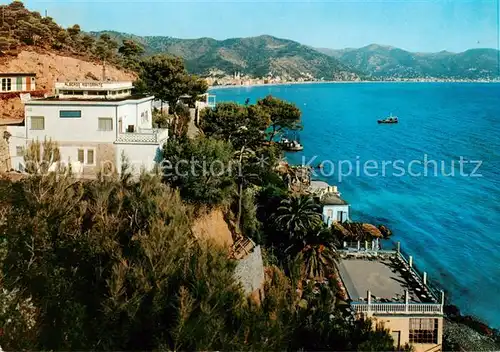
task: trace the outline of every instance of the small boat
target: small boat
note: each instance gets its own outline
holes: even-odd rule
[[[390,116],[385,119],[381,119],[376,121],[380,124],[391,124],[398,123],[398,117],[394,116],[393,118],[392,113]]]
[[[297,135],[296,132],[293,137],[289,139],[290,138],[283,137],[279,142],[279,143],[284,150],[293,152],[296,151],[301,151],[305,148],[301,145],[300,140]]]
[[[302,151],[303,149],[303,147],[298,141],[294,140],[289,140],[285,138],[283,138],[279,143],[282,147],[284,149],[288,151]]]

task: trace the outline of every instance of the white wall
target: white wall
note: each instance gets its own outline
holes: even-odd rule
[[[337,216],[338,212],[343,212],[343,221],[345,221],[350,218],[349,217],[349,205],[324,205],[323,208],[323,220],[329,227],[333,222],[337,221]],[[331,215],[330,213],[331,210]]]
[[[137,116],[138,122],[139,127],[143,129],[151,129],[152,127],[152,101],[148,101],[150,102],[146,102],[139,104],[138,105],[138,112]]]
[[[17,156],[17,147],[26,148],[26,126],[7,126],[7,131],[12,135],[9,139],[9,154],[11,157],[11,166],[13,169],[23,171],[24,169],[24,156]]]
[[[29,140],[37,139],[42,140],[46,137],[61,142],[65,141],[84,142],[103,142],[107,143],[116,141],[117,133],[125,133],[128,125],[134,125],[137,133],[139,128],[148,129],[152,129],[152,117],[151,104],[152,100],[140,102],[136,101],[128,101],[124,104],[98,104],[92,105],[87,102],[83,104],[76,103],[72,104],[62,103],[57,105],[52,103],[44,105],[34,104],[27,104],[25,109],[26,123],[28,127],[27,134]],[[98,131],[98,121],[99,117],[108,117],[113,119],[113,131]],[[44,116],[45,120],[45,130],[31,130],[31,116]],[[61,110],[76,110],[81,111],[81,118],[61,118],[59,114]],[[122,118],[122,130],[117,132],[119,125],[118,120]],[[141,119],[141,114],[147,112],[148,119]]]
[[[117,171],[120,172],[121,171],[122,161],[121,157],[123,152],[128,159],[128,163],[132,168],[133,173],[140,173],[141,169],[143,165],[147,172],[152,170],[156,163],[157,156],[159,152],[159,146],[155,145],[139,144],[117,144],[116,155],[116,163]]]
[[[26,112],[27,136],[29,140],[34,140],[39,139],[41,142],[46,137],[59,142],[71,141],[78,142],[106,142],[110,143],[116,141],[116,106],[86,106],[75,104],[73,105],[26,105]],[[98,117],[106,117],[113,118],[114,122],[113,131],[98,131]],[[45,120],[45,130],[31,130],[31,116],[44,116]],[[81,111],[81,118],[61,118],[59,112],[62,110],[77,110]]]
[[[125,133],[128,125],[134,125],[137,133],[140,128],[145,129],[152,129],[152,101],[147,101],[140,103],[136,104],[132,104],[122,105],[118,107],[118,119],[122,118],[122,128],[121,133]],[[141,119],[141,114],[145,113],[147,112],[148,119]]]

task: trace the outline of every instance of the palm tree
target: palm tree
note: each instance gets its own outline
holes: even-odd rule
[[[298,195],[282,200],[276,212],[271,219],[275,221],[277,228],[288,235],[288,240],[293,242],[302,241],[309,231],[317,227],[322,221],[319,205],[314,202],[313,198],[307,195]]]
[[[309,233],[304,239],[305,246],[299,251],[297,256],[302,260],[305,276],[311,279],[317,278],[321,279],[323,278],[332,271],[337,262],[336,242],[330,231],[326,228],[321,228]]]

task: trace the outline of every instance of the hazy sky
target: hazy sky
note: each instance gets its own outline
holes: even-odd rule
[[[110,0],[106,1],[44,0],[24,0],[26,6],[43,14],[45,10],[61,25],[68,26],[78,22],[84,30],[114,30],[142,35],[162,35],[185,38],[210,37],[220,39],[268,34],[297,41],[307,45],[330,48],[359,47],[373,43],[397,46],[407,50],[424,52],[445,50],[462,51],[471,48],[484,47],[499,48],[498,0],[355,0],[263,1],[259,0],[247,1],[236,0],[228,1],[171,1],[165,0],[147,1],[134,0],[124,1]],[[11,1],[0,0],[3,5]]]

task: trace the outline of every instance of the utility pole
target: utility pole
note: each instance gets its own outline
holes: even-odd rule
[[[106,61],[107,60],[103,59],[103,64],[102,79],[103,82],[106,81]]]

